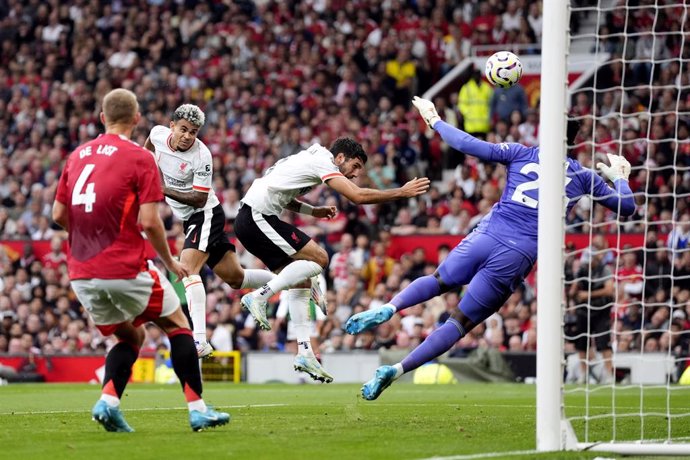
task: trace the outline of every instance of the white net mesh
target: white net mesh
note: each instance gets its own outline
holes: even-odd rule
[[[690,194],[689,83],[690,25],[687,21],[690,7],[681,0],[572,0],[570,9],[584,19],[571,30],[570,64],[581,60],[591,61],[590,71],[583,74],[570,86],[568,125],[568,155],[593,168],[598,162],[606,162],[606,153],[622,154],[633,164],[629,182],[636,198],[637,210],[631,218],[621,218],[602,206],[583,200],[566,217],[566,232],[585,234],[583,238],[570,238],[566,250],[565,284],[566,298],[565,326],[566,354],[565,414],[580,442],[688,442],[690,438],[690,370],[683,375],[690,355],[690,216],[688,204]]]

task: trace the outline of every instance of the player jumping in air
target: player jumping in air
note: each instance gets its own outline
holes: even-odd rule
[[[212,188],[212,156],[205,144],[196,137],[205,122],[205,115],[197,105],[185,104],[175,109],[169,127],[154,126],[144,146],[154,152],[163,180],[163,193],[175,216],[182,221],[185,234],[184,246],[180,258],[181,262],[190,268],[190,274],[183,279],[187,301],[191,317],[197,351],[200,358],[210,355],[213,350],[206,337],[206,295],[202,279],[199,274],[204,263],[234,289],[255,288],[263,285],[274,277],[268,270],[244,270],[239,263],[234,245],[229,242],[225,230],[225,215],[221,205]]]
[[[455,149],[483,160],[503,163],[507,170],[507,182],[501,198],[489,214],[482,219],[477,228],[453,249],[434,274],[418,278],[385,305],[353,316],[346,324],[347,333],[356,334],[389,320],[397,312],[468,284],[465,293],[457,308],[448,320],[398,364],[378,368],[373,379],[363,385],[362,394],[365,399],[374,400],[396,379],[446,352],[468,332],[498,310],[530,271],[537,258],[538,176],[550,173],[539,169],[539,148],[513,143],[494,144],[482,141],[442,121],[431,101],[415,97],[412,102],[428,126],[438,132],[446,143]],[[603,175],[612,182],[615,188],[609,187],[602,178],[575,160],[567,159],[565,189],[569,211],[582,196],[592,195],[605,206],[623,216],[632,215],[636,207],[627,181],[630,171],[630,163],[621,156],[609,154],[610,167],[602,163],[597,164]]]
[[[207,408],[201,396],[202,385],[196,350],[187,319],[183,313],[173,287],[154,265],[146,262],[144,240],[140,233],[139,223],[166,267],[181,279],[189,274],[186,266],[174,260],[167,245],[163,224],[158,213],[158,202],[163,199],[158,171],[152,154],[128,139],[141,117],[135,95],[128,90],[116,89],[104,96],[100,118],[106,128],[105,134],[80,146],[69,156],[60,178],[53,209],[53,220],[69,232],[70,253],[68,260],[68,270],[73,290],[97,327],[104,336],[114,334],[119,341],[107,354],[101,397],[92,410],[92,417],[108,431],[133,432],[119,409],[119,404],[145,336],[144,323],[152,321],[164,330],[170,341],[173,368],[181,383],[189,410],[189,421],[194,431],[228,423],[230,415]]]
[[[234,225],[237,236],[247,250],[263,261],[269,269],[279,274],[264,286],[242,298],[242,305],[250,312],[261,329],[271,330],[266,314],[267,301],[273,294],[289,287],[288,306],[298,345],[298,353],[294,363],[295,369],[308,373],[313,379],[328,382],[332,381],[332,376],[323,369],[313,353],[310,343],[309,306],[309,288],[304,283],[321,272],[329,264],[326,251],[299,229],[278,219],[284,209],[321,218],[333,218],[338,210],[332,206],[312,206],[296,199],[312,190],[315,186],[325,183],[355,204],[379,203],[417,196],[425,192],[430,187],[428,178],[413,179],[400,188],[379,190],[358,187],[352,181],[363,169],[368,157],[360,144],[350,138],[339,138],[333,144],[330,150],[316,144],[296,154],[283,159],[268,169],[263,177],[255,180],[243,199]]]

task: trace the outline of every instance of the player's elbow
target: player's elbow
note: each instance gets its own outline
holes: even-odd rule
[[[366,197],[363,193],[359,192],[355,192],[357,193],[350,194],[350,196],[346,196],[351,202],[357,205],[366,204]]]
[[[191,204],[194,208],[202,208],[206,205],[208,198],[208,193],[199,192],[195,192],[192,197]]]
[[[141,227],[144,232],[148,234],[154,231],[157,227],[156,223],[154,221],[148,220],[142,220],[140,223]]]
[[[162,222],[158,216],[159,215],[154,215],[142,214],[140,217],[140,223],[142,230],[148,234],[154,231],[162,226]]]
[[[628,217],[633,215],[635,211],[635,204],[633,199],[631,198],[632,199],[627,199],[622,201],[619,213],[620,213],[620,215],[624,217]]]

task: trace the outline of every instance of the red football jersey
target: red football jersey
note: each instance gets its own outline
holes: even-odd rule
[[[137,221],[141,204],[161,201],[163,197],[158,170],[152,153],[121,135],[106,134],[80,146],[70,155],[60,178],[55,199],[68,207],[70,255],[67,262],[70,279],[130,279],[146,268],[144,239],[141,235]]]

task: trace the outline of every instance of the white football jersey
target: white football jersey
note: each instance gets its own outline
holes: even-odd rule
[[[305,150],[280,160],[267,170],[263,177],[255,180],[241,201],[260,213],[267,215],[279,215],[292,200],[307,193],[327,180],[339,176],[344,177],[335,163],[333,154],[327,149],[317,143]]]
[[[208,193],[207,202],[203,208],[196,208],[179,202],[168,197],[164,198],[177,218],[183,221],[188,220],[192,214],[204,210],[212,209],[220,203],[212,188],[212,173],[213,169],[211,152],[198,138],[188,150],[184,151],[173,150],[170,146],[169,142],[172,136],[171,128],[159,125],[151,130],[149,138],[155,148],[155,157],[167,187],[182,192],[190,192],[194,190]]]

